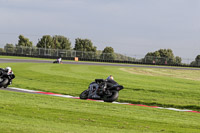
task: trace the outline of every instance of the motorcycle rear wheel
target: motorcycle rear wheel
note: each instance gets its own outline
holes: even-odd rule
[[[88,97],[89,92],[90,91],[87,90],[83,91],[80,95],[80,99],[87,99]]]
[[[109,91],[113,94],[110,96],[106,96],[108,95],[103,96],[104,103],[105,102],[112,102],[116,100],[117,100],[119,93],[119,92],[115,90],[113,90]]]

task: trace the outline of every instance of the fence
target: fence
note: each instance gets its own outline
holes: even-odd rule
[[[194,59],[182,59],[176,60],[176,58],[173,59],[169,58],[160,57],[144,56],[143,57],[135,55],[133,56],[129,56],[116,53],[111,53],[113,54],[107,53],[102,53],[101,51],[93,52],[77,51],[73,50],[53,49],[44,48],[30,47],[25,47],[17,46],[15,47],[5,47],[2,51],[1,49],[0,54],[9,55],[10,55],[24,56],[35,57],[56,58],[61,57],[64,59],[74,59],[74,57],[78,57],[80,61],[81,60],[92,61],[111,62],[131,63],[144,64],[150,64],[169,65],[188,66],[200,66],[200,61],[194,61]]]

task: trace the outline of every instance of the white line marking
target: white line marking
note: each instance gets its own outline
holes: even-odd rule
[[[51,94],[47,94],[50,95],[59,97],[72,98],[73,98],[73,96],[67,95],[63,95]]]
[[[182,109],[170,108],[165,108],[165,109],[177,111],[184,111],[182,112],[187,111],[193,111],[191,110],[186,110]]]
[[[113,102],[111,103],[118,104],[131,104],[129,103],[123,103],[117,102]]]
[[[9,87],[9,89],[18,90],[28,92],[39,92],[34,90],[20,89],[22,88]]]

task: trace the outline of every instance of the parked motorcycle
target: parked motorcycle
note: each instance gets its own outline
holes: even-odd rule
[[[16,76],[12,73],[9,73],[3,70],[0,70],[0,89],[2,87],[7,88],[7,86],[12,84],[12,79],[16,78],[14,77]]]
[[[102,79],[95,79],[95,82],[92,82],[89,86],[87,90],[83,91],[80,95],[80,99],[94,99],[103,100],[105,102],[112,102],[116,100],[117,100],[119,93],[119,91],[123,89],[124,88],[123,86],[118,84],[114,84],[114,85],[110,87],[108,86],[108,82],[106,80]]]

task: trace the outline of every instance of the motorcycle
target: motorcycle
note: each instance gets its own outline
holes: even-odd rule
[[[52,62],[55,63],[62,64],[62,60],[61,62],[62,59],[60,58],[55,61]]]
[[[2,87],[7,88],[7,86],[12,84],[12,79],[16,78],[15,77],[15,75],[11,73],[12,74],[10,74],[5,71],[1,70],[0,73],[0,89]]]
[[[52,62],[54,63],[59,63],[57,60],[55,61]]]
[[[53,63],[54,63],[63,64],[62,61],[59,63],[59,61],[55,60],[57,61],[53,61]]]
[[[83,91],[80,95],[80,99],[92,99],[103,100],[105,102],[112,102],[118,99],[119,93],[119,91],[123,89],[124,87],[121,85],[117,84],[117,83],[113,85],[110,87],[108,86],[108,82],[106,80],[102,79],[95,79],[95,82],[92,82],[89,86],[87,90]]]

